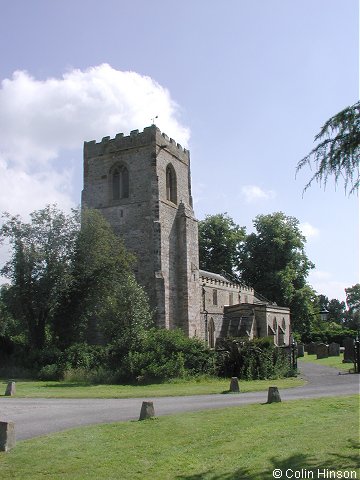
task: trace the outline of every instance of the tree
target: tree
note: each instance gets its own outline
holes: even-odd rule
[[[18,216],[5,215],[5,221],[0,230],[0,238],[9,240],[12,248],[11,258],[0,271],[11,280],[11,285],[1,289],[0,304],[0,331],[8,332],[11,325],[12,331],[18,326],[25,332],[27,343],[33,350],[41,350],[45,346],[56,346],[63,349],[76,342],[105,343],[122,339],[128,346],[143,329],[151,324],[151,314],[145,293],[136,282],[131,270],[133,257],[126,250],[122,242],[113,232],[110,226],[99,212],[90,210],[82,212],[81,227],[79,211],[66,215],[53,206],[48,206],[44,209],[31,213],[29,223],[22,222]]]
[[[320,131],[315,137],[314,141],[318,143],[314,149],[297,164],[297,172],[306,165],[311,166],[312,161],[315,163],[316,171],[305,187],[304,191],[311,185],[314,180],[321,184],[322,183],[326,186],[329,177],[334,176],[336,184],[340,178],[343,178],[345,183],[345,191],[350,187],[350,194],[358,190],[360,180],[359,175],[360,139],[360,101],[346,108],[328,120],[323,126]]]
[[[64,291],[60,307],[55,318],[55,329],[59,344],[63,348],[75,342],[104,343],[121,341],[130,347],[132,343],[142,331],[150,326],[152,318],[145,292],[137,283],[131,270],[133,257],[125,248],[121,239],[114,234],[110,225],[97,210],[87,210],[82,212],[81,229],[76,239],[74,258],[72,268],[72,280],[67,290]]]
[[[0,271],[5,276],[11,280],[11,284],[6,293],[8,310],[10,314],[22,324],[29,344],[32,348],[41,349],[45,344],[47,334],[52,335],[52,320],[63,292],[67,287],[71,278],[71,265],[74,243],[79,227],[79,214],[75,211],[68,215],[61,212],[54,206],[48,206],[43,209],[30,214],[30,222],[26,223],[21,220],[19,216],[4,215],[4,222],[0,230],[0,240],[8,239],[12,248],[11,258]]]
[[[337,299],[333,299],[329,300],[327,296],[323,295],[317,295],[317,299],[319,306],[319,311],[324,310],[324,309],[328,311],[328,317],[327,321],[336,323],[340,325],[344,324],[346,313],[346,306],[344,301],[340,301]]]
[[[296,218],[287,216],[281,212],[257,216],[254,222],[256,232],[247,236],[242,248],[240,258],[241,279],[251,285],[267,298],[281,305],[289,305],[296,291],[306,286],[306,279],[309,272],[314,266],[307,257],[304,250],[305,240],[299,229],[299,223]]]
[[[348,308],[347,315],[346,326],[354,330],[360,331],[360,284],[358,283],[350,287],[345,289],[346,295],[346,301]]]
[[[317,325],[320,318],[315,300],[316,296],[315,290],[309,285],[305,284],[302,288],[296,289],[292,298],[288,305],[283,304],[290,307],[291,317],[291,324],[292,330],[300,335],[302,341],[310,341],[312,332]]]
[[[199,246],[200,268],[204,270],[220,274],[224,273],[230,276],[237,276],[238,266],[239,262],[240,246],[245,236],[245,228],[241,227],[234,222],[232,218],[225,213],[221,214],[207,215],[204,220],[199,222]]]
[[[313,298],[316,294],[306,281],[309,272],[314,266],[306,256],[304,248],[306,239],[299,230],[299,222],[295,217],[286,216],[282,211],[267,215],[260,215],[256,217],[254,224],[256,231],[247,236],[242,246],[240,258],[240,269],[242,281],[250,285],[269,300],[283,306],[291,307],[292,321],[298,331],[306,331],[305,324],[311,321]]]
[[[7,299],[8,295],[9,287],[8,285],[2,285],[0,288],[0,337],[9,337],[12,332],[14,324],[14,321],[11,315],[7,306]]]

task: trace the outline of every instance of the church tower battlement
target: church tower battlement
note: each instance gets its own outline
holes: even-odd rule
[[[182,328],[188,336],[200,335],[199,288],[198,229],[194,215],[191,191],[190,162],[190,152],[160,131],[156,126],[152,125],[141,132],[133,130],[128,137],[118,133],[113,139],[105,136],[101,142],[90,141],[84,143],[84,188],[82,194],[82,208],[92,208],[100,210],[112,226],[116,234],[122,237],[128,250],[134,253],[137,259],[135,270],[137,279],[147,292],[152,306],[155,310],[157,327],[174,328]]]

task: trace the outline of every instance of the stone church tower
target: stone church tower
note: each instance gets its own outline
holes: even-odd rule
[[[99,144],[93,141],[84,143],[84,189],[82,193],[82,206],[100,210],[110,223],[116,234],[122,237],[128,250],[134,253],[137,259],[135,271],[138,282],[146,288],[152,306],[155,310],[157,327],[180,328],[189,336],[200,335],[200,316],[199,301],[200,295],[198,245],[198,226],[194,216],[191,193],[189,152],[160,132],[154,124],[140,132],[136,130],[131,132],[129,136],[118,135],[113,139],[105,136]]]

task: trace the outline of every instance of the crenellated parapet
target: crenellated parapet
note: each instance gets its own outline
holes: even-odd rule
[[[96,142],[95,140],[84,142],[84,157],[89,158],[98,157],[118,152],[120,150],[138,149],[142,147],[148,147],[150,143],[157,146],[158,154],[160,150],[164,149],[188,165],[189,161],[189,151],[183,147],[172,138],[169,138],[166,134],[161,132],[155,125],[151,125],[151,126],[144,128],[142,132],[133,129],[127,137],[123,133],[119,133],[113,138],[107,136],[102,138],[101,142]]]
[[[253,288],[246,285],[233,282],[226,278],[221,275],[210,272],[207,272],[200,269],[199,274],[201,284],[206,286],[210,286],[214,288],[219,287],[223,287],[228,289],[232,289],[235,291],[246,293],[254,294]]]

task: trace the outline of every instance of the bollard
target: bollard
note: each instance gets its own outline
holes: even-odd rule
[[[0,451],[8,452],[8,451],[14,447],[16,442],[15,437],[15,426],[14,422],[8,421],[10,422],[1,422],[0,420]]]
[[[238,378],[237,377],[233,377],[231,378],[230,387],[230,392],[233,393],[240,393]]]
[[[15,395],[16,391],[16,383],[12,381],[10,382],[8,382],[7,387],[5,392],[5,396],[11,396]]]
[[[269,387],[268,394],[268,399],[267,403],[281,402],[280,393],[279,395],[278,387]]]
[[[154,406],[152,401],[143,401],[140,413],[139,421],[147,419],[152,418],[155,416]]]

